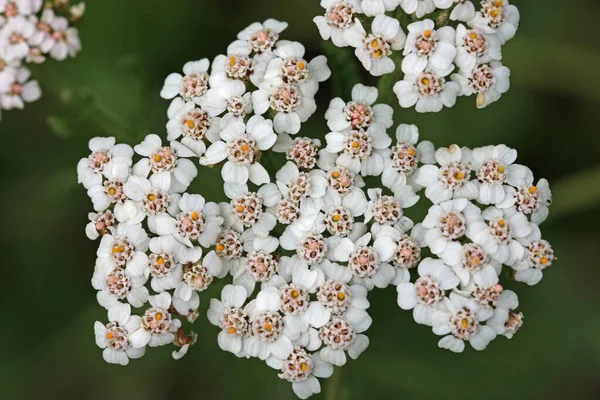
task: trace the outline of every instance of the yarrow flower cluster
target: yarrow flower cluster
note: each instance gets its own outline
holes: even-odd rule
[[[74,56],[80,51],[81,47],[78,31],[72,24],[80,20],[85,11],[85,3],[71,5],[69,0],[56,0],[44,2],[43,0],[0,0],[0,119],[2,110],[23,109],[25,104],[37,101],[41,96],[41,90],[38,81],[31,79],[31,71],[24,65],[29,64],[41,64],[45,62],[48,56],[56,60],[61,61]]]
[[[461,353],[467,340],[475,350],[482,350],[498,336],[512,337],[523,324],[516,294],[500,285],[503,267],[512,279],[534,286],[555,259],[551,245],[541,237],[539,226],[547,217],[552,197],[547,180],[534,181],[532,170],[516,163],[517,152],[503,145],[471,149],[454,145],[436,150],[432,142],[421,140],[417,126],[404,124],[394,127],[392,107],[378,103],[379,89],[356,84],[349,99],[333,98],[325,115],[330,130],[324,142],[296,134],[315,109],[314,94],[330,73],[324,56],[306,61],[302,44],[278,39],[288,24],[269,19],[246,27],[224,55],[217,56],[211,65],[206,59],[186,64],[182,73],[168,76],[161,95],[171,101],[166,143],[154,133],[132,148],[111,138],[95,138],[88,143],[91,154],[78,162],[79,182],[86,188],[94,206],[85,232],[89,238],[100,241],[92,280],[99,304],[108,311],[108,322],[95,322],[96,341],[107,362],[126,365],[130,358],[142,357],[147,347],[175,344],[174,359],[182,358],[198,338],[184,325],[197,319],[200,294],[219,279],[227,280],[218,298],[209,299],[208,320],[219,329],[216,339],[220,348],[241,358],[258,358],[277,371],[280,378],[288,381],[299,398],[305,399],[321,391],[319,379],[331,376],[334,368],[359,357],[369,344],[369,291],[396,286],[398,307],[413,311],[414,319],[442,337],[438,346]],[[214,203],[187,191],[198,174],[198,166],[220,170],[227,202]],[[409,217],[411,207],[421,200],[433,204],[423,221],[416,223]],[[285,153],[285,165],[275,169],[275,153]],[[382,180],[380,187],[367,187],[365,177]],[[384,10],[401,2],[381,1]]]
[[[323,39],[332,41],[338,47],[353,47],[357,58],[373,76],[380,76],[400,69],[404,77],[393,87],[402,108],[415,107],[417,112],[439,112],[444,107],[453,107],[458,97],[476,95],[476,108],[483,108],[499,99],[509,88],[510,69],[502,65],[502,46],[516,34],[520,17],[518,9],[507,0],[481,0],[479,8],[469,0],[321,0],[321,6],[325,9],[324,14],[313,18]]]

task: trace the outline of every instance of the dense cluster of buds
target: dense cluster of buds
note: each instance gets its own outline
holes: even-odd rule
[[[502,56],[502,46],[516,34],[520,18],[518,9],[507,0],[482,0],[478,9],[470,0],[321,0],[321,4],[325,9],[325,14],[314,19],[323,39],[332,41],[338,47],[355,47],[355,54],[365,68],[375,77],[394,72],[398,63],[403,75],[393,88],[402,108],[416,107],[417,112],[439,112],[444,107],[453,107],[458,97],[476,95],[476,107],[482,108],[498,100],[509,88],[510,70],[501,64]]]
[[[77,54],[81,48],[78,30],[72,25],[83,16],[85,9],[85,2],[71,5],[69,0],[56,0],[44,2],[43,0],[0,0],[0,119],[2,110],[22,109],[26,103],[37,101],[41,96],[41,90],[37,81],[31,79],[31,71],[24,65],[31,64],[41,64],[45,62],[48,56],[56,60],[62,61]]]
[[[457,352],[464,350],[464,340],[480,351],[499,335],[511,338],[523,323],[516,294],[500,284],[502,268],[508,271],[508,278],[534,285],[540,281],[544,270],[556,260],[550,244],[541,238],[539,225],[546,219],[552,196],[547,181],[534,182],[532,171],[516,163],[517,152],[503,145],[471,149],[454,145],[436,150],[431,142],[420,140],[417,126],[401,124],[393,131],[393,108],[377,103],[378,89],[357,84],[350,99],[333,98],[325,115],[330,132],[324,145],[318,140],[297,134],[302,125],[315,111],[314,94],[330,74],[325,57],[306,60],[302,44],[278,39],[287,24],[271,19],[245,28],[227,51],[210,63],[206,59],[186,64],[182,74],[172,74],[166,80],[161,96],[173,100],[168,111],[168,143],[151,134],[135,147],[116,143],[114,138],[95,138],[90,141],[91,154],[78,163],[79,182],[86,188],[95,208],[85,231],[90,239],[100,241],[92,282],[100,305],[108,309],[108,323],[95,322],[96,341],[106,361],[123,365],[143,355],[147,347],[175,344],[174,358],[182,357],[197,338],[182,325],[197,319],[200,294],[218,280],[227,280],[219,299],[211,299],[207,319],[218,328],[217,340],[220,348],[239,357],[260,359],[279,372],[279,377],[292,383],[293,391],[302,399],[322,391],[318,378],[327,378],[349,358],[356,359],[369,346],[369,291],[396,286],[400,308],[413,311],[415,322],[429,326],[441,339],[438,346]],[[198,173],[199,167],[219,169],[228,202],[208,203],[202,195],[186,193]],[[432,204],[424,220],[416,223],[408,217],[409,209],[421,200]],[[285,153],[287,161],[280,169],[269,171],[264,165],[272,164],[274,152]],[[381,187],[367,187],[364,177],[380,178]]]

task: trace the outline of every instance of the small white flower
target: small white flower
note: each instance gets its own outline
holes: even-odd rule
[[[183,272],[182,269],[182,264],[197,262],[202,257],[202,249],[199,247],[189,249],[176,240],[171,236],[153,237],[149,243],[149,249],[151,253],[149,256],[149,273],[151,277],[151,286],[154,291],[159,293],[176,288],[182,281]]]
[[[272,356],[267,359],[267,364],[273,368],[281,371],[280,378],[292,383],[292,387],[295,394],[301,399],[306,399],[313,395],[321,393],[321,386],[317,378],[329,378],[333,373],[333,365],[322,360],[319,352],[311,354],[301,347],[294,347],[293,351],[286,359],[282,360]]]
[[[435,205],[452,199],[463,198],[471,200],[476,199],[479,193],[477,185],[470,180],[471,176],[471,168],[464,156],[460,147],[456,145],[452,145],[448,148],[440,148],[436,151],[435,156],[437,163],[441,166],[431,165],[425,165],[421,167],[416,182],[419,185],[426,188],[425,194]]]
[[[509,4],[509,0],[483,0],[481,10],[477,12],[474,18],[468,22],[469,26],[480,29],[489,34],[496,34],[500,40],[502,44],[514,37],[518,28],[520,16],[518,9],[513,5]]]
[[[23,109],[26,103],[31,103],[37,101],[41,96],[41,90],[38,82],[34,80],[30,80],[31,73],[29,69],[22,67],[17,70],[15,74],[11,76],[12,80],[8,84],[8,90],[4,93],[0,93],[0,108],[7,110],[14,109]]]
[[[120,304],[120,300],[125,300],[134,307],[139,308],[147,301],[149,294],[148,290],[145,286],[148,277],[143,274],[139,275],[133,275],[131,269],[123,268],[123,266],[111,266],[103,262],[96,265],[92,279],[92,286],[98,291],[97,296],[98,303],[108,310],[116,305]]]
[[[141,318],[135,315],[131,315],[131,309],[129,305],[123,304],[119,304],[108,310],[108,318],[110,323],[106,325],[98,321],[95,322],[94,328],[96,343],[103,351],[103,357],[105,361],[112,364],[127,365],[130,359],[136,359],[142,357],[145,352],[145,346],[134,347],[130,340],[130,334],[138,329],[142,322]]]
[[[279,262],[273,253],[278,248],[278,240],[273,238],[275,240],[255,240],[249,250],[244,262],[236,265],[229,271],[233,278],[233,284],[244,286],[248,294],[252,293],[257,283],[265,284],[270,282],[273,287],[273,280],[283,279],[277,273],[279,269]]]
[[[319,149],[321,142],[319,139],[313,139],[306,137],[299,137],[292,139],[290,135],[286,134],[279,134],[276,142],[273,147],[273,152],[286,153],[286,159],[295,163],[301,170],[312,170],[317,164],[317,160]]]
[[[277,225],[277,219],[271,212],[267,212],[266,207],[270,208],[276,205],[278,200],[279,192],[275,184],[268,184],[261,187],[257,193],[253,192],[244,192],[236,196],[228,203],[220,203],[221,216],[224,218],[224,226],[227,228],[232,228],[240,233],[244,232],[244,227],[250,227],[254,235],[259,238],[263,238],[267,237],[269,233]],[[275,192],[275,197],[270,193]]]
[[[397,82],[394,86],[393,91],[397,96],[401,107],[406,108],[410,108],[416,105],[416,111],[422,113],[441,111],[443,107],[453,107],[460,92],[460,86],[455,82],[447,81],[445,75],[441,75],[433,70],[426,70],[418,75],[405,75],[403,80]],[[451,71],[444,71],[449,73]]]
[[[461,95],[466,96],[477,94],[476,103],[477,108],[483,108],[494,102],[498,101],[502,95],[508,91],[510,86],[510,70],[497,61],[493,61],[489,64],[479,64],[469,71],[461,71],[451,76],[451,79],[459,84],[461,89]]]
[[[456,275],[460,278],[461,284],[465,286],[473,282],[478,286],[483,287],[490,287],[498,283],[501,270],[501,264],[493,261],[483,248],[482,246],[472,243],[466,243],[461,245],[459,242],[450,242],[443,254],[443,258],[445,263],[451,266]]]
[[[313,19],[319,30],[321,37],[325,40],[331,39],[334,45],[338,47],[345,47],[349,45],[344,36],[345,31],[351,29],[363,29],[356,24],[357,16],[362,13],[361,0],[321,0],[320,5],[326,9],[324,16],[318,16]]]
[[[550,267],[555,259],[554,252],[549,242],[545,240],[541,239],[541,232],[537,226],[533,224],[533,229],[532,233],[528,238],[529,243],[524,252],[524,256],[511,267],[516,270],[515,280],[532,285],[539,283],[543,276],[543,272],[546,268]]]
[[[308,172],[301,172],[296,165],[288,161],[276,174],[277,185],[284,199],[294,202],[300,203],[300,211],[302,215],[315,215],[322,209],[323,205],[324,197],[327,191],[328,183],[325,173],[320,170],[315,170]]]
[[[395,241],[396,251],[390,263],[395,267],[395,277],[392,284],[397,286],[401,283],[410,281],[410,274],[409,270],[418,266],[421,261],[422,252],[422,248],[426,247],[424,236],[425,232],[421,224],[417,224],[411,229],[410,234],[403,233],[396,229],[388,227],[384,227],[375,238],[383,236],[389,236]]]
[[[434,21],[427,19],[422,21],[412,23],[408,27],[409,32],[406,41],[403,52],[404,58],[402,62],[402,71],[408,75],[418,75],[422,73],[427,69],[441,76],[447,76],[454,68],[453,61],[457,53],[454,43],[456,37],[454,28],[448,26],[442,27],[436,30]]]
[[[42,0],[0,0],[0,14],[2,14],[10,19],[20,15],[24,16],[28,16],[39,12],[42,6]]]
[[[422,224],[423,228],[427,230],[425,234],[425,241],[433,253],[442,257],[452,244],[459,242],[473,230],[481,224],[485,225],[481,216],[481,210],[466,199],[460,198],[461,199],[450,200],[437,205],[433,205],[430,209]]]
[[[29,40],[34,34],[36,30],[33,22],[27,18],[21,15],[16,16],[8,19],[4,25],[0,30],[0,45],[4,50],[4,57],[7,61],[22,60],[28,55],[30,47],[29,44]]]
[[[151,347],[157,347],[171,343],[176,339],[174,334],[181,326],[181,321],[177,319],[173,319],[171,313],[168,311],[171,305],[171,297],[169,293],[163,292],[163,293],[149,297],[151,308],[147,309],[142,317],[141,326],[130,335],[130,341],[133,347],[143,347],[147,345]]]
[[[212,67],[211,76],[215,77],[219,80],[225,79],[238,80],[246,82],[248,81],[257,87],[262,83],[267,67],[267,60],[259,60],[259,57],[251,58],[248,52],[224,55],[219,55],[213,60]]]
[[[464,341],[469,341],[472,347],[476,350],[480,351],[485,349],[491,341],[496,338],[496,334],[493,329],[488,326],[482,324],[486,318],[482,314],[483,308],[473,299],[466,298],[455,293],[450,293],[450,299],[445,300],[446,310],[437,310],[433,316],[433,332],[438,335],[446,335],[438,342],[438,346],[457,353],[464,351]]]
[[[489,254],[491,258],[501,263],[511,266],[524,257],[525,253],[524,245],[529,245],[532,239],[531,234],[535,225],[529,222],[527,218],[524,214],[519,212],[513,207],[506,209],[501,209],[494,207],[489,207],[481,213],[486,222],[479,221],[469,227],[469,236],[473,241],[481,246]]]
[[[326,347],[321,350],[321,359],[336,366],[344,366],[347,360],[346,350],[351,359],[357,359],[360,355],[369,346],[369,340],[367,336],[361,333],[366,331],[369,328],[371,320],[367,313],[351,313],[345,317],[333,316],[330,321],[320,328],[319,333],[321,339]]]
[[[179,283],[173,295],[173,305],[180,314],[187,315],[190,311],[198,308],[199,302],[198,293],[206,290],[213,281],[214,278],[221,278],[225,275],[222,267],[222,263],[214,251],[210,251],[202,260],[199,259],[195,260],[188,258],[183,266],[183,272],[182,279]]]
[[[111,271],[116,267],[123,268],[132,276],[142,276],[146,272],[149,261],[146,251],[148,250],[149,239],[147,234],[140,224],[118,224],[115,235],[107,234],[102,237],[97,254],[98,258],[97,263],[102,269],[102,271]]]
[[[388,104],[375,104],[379,94],[377,87],[368,87],[361,84],[356,84],[352,90],[352,100],[347,103],[340,98],[336,98],[331,101],[328,109],[325,115],[329,128],[334,132],[344,132],[348,130],[366,130],[373,124],[380,124],[386,129],[390,128],[393,124],[393,110]]]
[[[272,56],[272,51],[278,40],[281,33],[287,28],[288,24],[274,19],[268,19],[262,24],[257,22],[250,25],[237,35],[238,40],[234,41],[227,49],[228,54],[243,54],[247,55],[254,54],[267,58]]]
[[[247,306],[246,309],[242,308],[247,298],[247,292],[243,286],[233,285],[226,285],[221,292],[221,300],[214,298],[210,299],[210,306],[207,313],[210,322],[221,329],[218,335],[218,344],[221,349],[232,353],[239,357],[245,356],[243,349],[245,341],[250,334],[250,324],[247,310],[250,305]]]
[[[130,199],[136,202],[137,210],[136,214],[127,214],[131,218],[127,220],[129,224],[141,223],[147,217],[150,230],[155,233],[156,229],[154,218],[168,212],[173,214],[181,195],[168,192],[169,188],[167,184],[166,180],[159,180],[155,179],[153,183],[147,179],[136,175],[132,175],[123,186],[124,194]]]
[[[103,175],[108,175],[112,177],[127,177],[132,164],[133,150],[129,145],[123,144],[115,144],[115,137],[102,138],[98,137],[90,140],[88,146],[92,153],[87,157],[80,160],[77,166],[78,180],[87,190],[94,186],[102,185],[103,181]]]
[[[502,335],[512,340],[513,335],[520,329],[523,324],[523,314],[513,311],[518,307],[519,303],[517,295],[513,292],[508,290],[502,293],[497,304],[492,317],[487,321],[487,325],[493,329],[497,335]]]
[[[356,23],[357,29],[348,30],[344,32],[344,37],[348,44],[356,48],[355,54],[362,64],[364,68],[370,72],[373,76],[379,76],[393,72],[396,68],[394,61],[390,57],[393,51],[398,51],[402,49],[406,39],[406,35],[397,20],[382,14],[375,17],[371,25],[372,33],[367,34],[362,25],[357,19]]]
[[[413,227],[413,222],[404,215],[404,209],[409,208],[416,204],[420,197],[415,194],[412,187],[407,185],[403,187],[394,194],[394,196],[382,195],[382,189],[368,189],[368,195],[370,199],[368,208],[365,214],[365,223],[373,222],[371,229],[372,234],[376,239],[384,231],[391,228],[402,234],[409,230]]]
[[[186,190],[198,173],[197,169],[193,162],[186,158],[195,156],[194,152],[187,147],[176,141],[170,142],[169,146],[163,146],[160,137],[154,134],[150,134],[145,138],[143,142],[134,147],[135,152],[145,157],[134,165],[133,169],[133,173],[139,176],[146,177],[152,173],[150,180],[154,186],[167,188],[170,192],[180,193]]]
[[[270,61],[264,77],[265,82],[277,81],[298,86],[302,93],[316,93],[320,82],[327,80],[331,75],[331,71],[327,64],[327,60],[325,56],[317,56],[308,63],[305,59],[305,48],[300,42],[280,41],[274,51],[274,53],[277,57]]]
[[[390,237],[381,237],[375,240],[373,244],[369,245],[372,234],[368,233],[355,241],[344,237],[332,251],[336,261],[346,262],[353,275],[353,283],[358,283],[365,286],[368,290],[372,290],[375,286],[379,288],[384,288],[388,286],[395,277],[395,269],[388,263],[394,255],[396,250],[396,245]]]
[[[227,159],[221,170],[222,178],[226,184],[245,185],[248,180],[257,185],[261,185],[270,182],[270,178],[265,168],[257,161],[261,151],[265,151],[271,148],[275,142],[277,137],[273,131],[272,121],[258,115],[254,115],[247,124],[231,119],[221,132],[222,141],[218,141],[212,144],[200,160],[201,165],[214,165]]]
[[[167,132],[167,140],[172,141],[181,138],[181,143],[193,151],[196,157],[200,157],[205,153],[207,142],[214,143],[220,139],[221,125],[221,119],[218,117],[212,117],[205,111],[197,107],[195,103],[190,101],[186,102],[180,98],[175,98],[168,109],[168,116],[169,120],[166,126]]]
[[[536,185],[533,185],[533,174],[526,176],[525,184],[515,188],[504,186],[508,197],[497,207],[502,208],[516,206],[518,211],[531,216],[531,222],[538,225],[544,222],[548,216],[549,210],[548,206],[552,203],[552,195],[547,179],[540,179]]]
[[[293,352],[293,345],[291,341],[286,323],[280,312],[281,306],[281,300],[277,288],[268,288],[257,295],[254,308],[250,313],[250,320],[252,335],[245,340],[244,345],[244,352],[251,357],[256,357],[265,360],[271,356],[280,359],[285,359]]]
[[[456,30],[456,38],[455,43],[457,50],[457,54],[454,62],[461,71],[472,71],[479,64],[488,63],[492,61],[498,61],[502,59],[501,44],[496,35],[491,34],[487,34],[477,29],[467,29],[464,25],[459,24]]]
[[[77,29],[69,26],[68,20],[63,17],[56,16],[52,10],[44,10],[41,20],[42,27],[48,30],[47,34],[39,44],[40,50],[44,53],[49,53],[52,58],[60,61],[64,60],[68,57],[74,57],[81,49],[81,42],[79,38],[79,34]]]
[[[92,201],[95,211],[100,212],[107,210],[111,206],[113,207],[114,215],[119,222],[124,222],[134,218],[137,214],[137,205],[124,194],[124,184],[129,177],[129,168],[122,165],[121,167],[113,168],[109,166],[104,168],[103,174],[106,179],[100,184],[92,185],[88,190],[88,195]],[[132,152],[131,148],[128,145],[125,151]],[[124,162],[128,163],[131,161],[128,157]]]
[[[434,12],[437,5],[433,2],[439,0],[403,0],[401,4],[402,9],[408,14],[415,14],[417,18],[420,18],[427,14]]]
[[[209,116],[216,117],[224,113],[222,126],[228,124],[232,121],[243,122],[245,117],[253,112],[251,94],[246,92],[246,86],[243,81],[226,79],[221,76],[211,76],[210,83],[211,87],[198,103],[203,109],[208,112]]]
[[[197,243],[206,248],[214,245],[222,229],[223,219],[220,215],[220,209],[217,203],[210,202],[206,203],[204,197],[200,195],[191,195],[185,192],[178,202],[176,207],[173,207],[169,210],[175,212],[171,215],[165,214],[160,215],[155,218],[155,230],[160,235],[171,235],[180,242],[189,247],[193,247],[193,243]]]
[[[446,291],[456,288],[459,284],[459,279],[452,271],[442,260],[436,259],[426,258],[419,264],[418,269],[419,277],[415,283],[407,282],[400,283],[397,287],[398,296],[397,299],[399,307],[405,310],[409,310],[413,309],[413,317],[415,321],[420,324],[431,326],[434,312],[442,305],[444,300]]]
[[[185,101],[192,101],[197,104],[200,104],[200,101],[209,89],[209,78],[208,71],[210,64],[209,59],[201,59],[203,60],[189,62],[184,65],[183,70],[184,75],[177,73],[170,74],[166,79],[160,94],[163,99],[172,99],[179,96]]]
[[[487,205],[492,204],[501,205],[507,196],[506,184],[517,187],[525,185],[533,180],[533,175],[529,168],[514,163],[517,157],[517,151],[504,145],[491,145],[471,150],[463,149],[465,159],[470,161],[472,167],[475,171],[479,188],[479,194],[477,201],[482,204]]]
[[[314,97],[316,88],[306,85],[298,87],[292,84],[287,84],[276,78],[275,80],[263,82],[259,89],[252,93],[252,101],[254,112],[258,115],[265,114],[268,110],[272,110],[275,115],[273,119],[274,129],[278,134],[282,134],[287,133],[293,135],[299,132],[302,123],[307,121],[316,111],[316,105]]]
[[[420,172],[419,163],[424,164],[435,164],[435,150],[433,144],[428,141],[423,141],[418,144],[419,140],[419,133],[418,128],[414,125],[400,124],[397,129],[396,134],[397,144],[389,150],[384,152],[384,168],[382,176],[382,184],[394,192],[401,190],[407,183],[417,190],[421,187],[415,182]]]

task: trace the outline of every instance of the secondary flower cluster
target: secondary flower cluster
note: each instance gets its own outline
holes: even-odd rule
[[[510,70],[501,64],[502,56],[502,46],[515,35],[519,21],[519,10],[507,0],[482,0],[478,10],[470,0],[321,0],[321,5],[326,9],[324,16],[317,16],[314,20],[324,40],[331,39],[336,46],[343,47],[350,46],[355,48],[355,54],[365,68],[375,77],[394,72],[398,62],[404,77],[393,86],[401,107],[408,108],[415,106],[418,112],[438,112],[444,107],[453,107],[458,97],[476,95],[476,107],[482,108],[498,100],[509,88]]]
[[[60,61],[64,60],[68,57],[74,57],[81,48],[78,31],[70,24],[77,21],[83,16],[85,9],[85,3],[79,3],[71,6],[69,0],[58,0],[43,2],[43,0],[0,0],[0,119],[2,110],[22,109],[26,103],[37,101],[41,96],[41,90],[37,81],[31,79],[31,73],[25,64],[40,64],[46,61],[47,56]]]
[[[378,89],[359,84],[352,89],[352,99],[333,99],[325,115],[330,131],[323,146],[319,140],[294,135],[315,110],[314,93],[330,73],[324,56],[306,62],[302,44],[277,40],[287,24],[270,20],[244,29],[225,54],[214,59],[209,76],[209,60],[187,63],[182,74],[168,76],[161,96],[173,100],[168,112],[168,144],[153,134],[134,147],[116,143],[114,138],[97,138],[90,140],[90,155],[79,162],[78,176],[95,206],[85,231],[90,239],[100,239],[92,282],[100,305],[108,310],[108,323],[95,323],[96,341],[106,361],[123,365],[143,355],[147,347],[175,344],[174,358],[182,357],[198,337],[182,325],[198,318],[199,295],[218,279],[228,279],[218,299],[211,299],[207,319],[220,330],[216,337],[220,348],[238,357],[262,359],[304,399],[322,390],[318,378],[329,378],[334,368],[358,357],[370,345],[366,332],[370,326],[368,292],[396,285],[400,308],[413,310],[415,322],[431,326],[434,333],[443,336],[438,345],[456,352],[463,351],[465,339],[481,351],[499,334],[510,338],[523,323],[516,294],[500,286],[500,274],[504,265],[513,279],[534,285],[555,259],[549,243],[541,239],[539,225],[546,219],[552,194],[545,179],[535,184],[530,169],[515,163],[516,151],[503,145],[471,149],[452,146],[435,150],[433,143],[420,140],[416,126],[400,124],[392,135],[393,109],[377,102]],[[203,196],[186,192],[198,174],[198,166],[220,170],[227,202],[207,202]],[[405,213],[424,196],[433,204],[423,221],[415,224]],[[278,164],[276,153],[285,153],[286,163],[280,168],[264,168]],[[367,187],[365,177],[380,178],[381,187]]]

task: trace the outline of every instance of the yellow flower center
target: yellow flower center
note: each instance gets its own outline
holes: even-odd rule
[[[231,334],[235,334],[237,330],[235,327],[230,327],[228,331],[230,335]]]
[[[427,78],[423,78],[421,81],[423,85],[428,86],[430,84],[430,80]]]
[[[195,126],[194,122],[191,120],[190,119],[186,119],[185,124],[191,129],[193,129]]]
[[[469,320],[465,318],[461,320],[461,324],[463,328],[464,329],[468,328],[469,324]]]
[[[300,367],[303,372],[306,372],[308,369],[308,364],[304,362],[302,363],[301,363]]]
[[[249,146],[245,144],[243,145],[241,146],[243,147],[241,147],[244,152],[245,150],[245,152],[249,150]]]
[[[304,62],[299,62],[297,65],[298,69],[301,70],[301,71],[305,69],[305,65]]]
[[[529,193],[531,194],[535,194],[537,191],[537,187],[535,186],[533,186],[529,188]]]
[[[148,200],[150,201],[154,201],[156,198],[157,197],[153,194],[149,194],[147,197]]]
[[[339,172],[335,171],[332,173],[332,177],[335,179],[339,178],[340,174]]]
[[[245,207],[241,205],[237,207],[237,211],[241,213],[242,212],[243,212],[245,208],[243,208]]]
[[[502,219],[501,218],[498,222],[498,226],[502,228],[505,227],[505,221]]]
[[[270,330],[271,332],[273,328],[271,324],[270,323],[266,323],[265,325],[265,329],[270,332]]]
[[[549,262],[548,258],[544,257],[542,258],[541,258],[540,262],[545,265],[546,264]]]
[[[163,318],[163,317],[162,313],[158,313],[155,315],[155,319],[158,321],[162,320]]]
[[[231,56],[229,59],[229,64],[232,68],[236,63],[236,58],[235,56]]]
[[[341,218],[340,215],[334,215],[332,218],[332,219],[334,222],[338,222]]]
[[[424,32],[424,36],[427,38],[430,38],[432,33],[431,30],[427,29],[429,30],[427,30]]]
[[[225,246],[224,245],[219,243],[219,244],[216,245],[216,249],[217,251],[222,252],[225,248]]]
[[[340,301],[343,301],[345,298],[345,294],[340,292],[337,296]]]
[[[298,291],[294,290],[291,293],[291,297],[295,299],[295,297],[296,299],[299,295]]]
[[[116,189],[112,187],[110,188],[109,188],[108,192],[110,195],[114,195],[116,193]]]
[[[125,247],[121,245],[122,246],[117,246],[112,248],[112,253],[121,253],[125,251]]]
[[[114,333],[108,332],[106,336],[106,338],[110,340],[111,339],[113,339],[114,335],[112,334]]]
[[[505,167],[503,165],[499,165],[497,169],[498,173],[503,174],[505,171]]]
[[[160,162],[162,160],[162,156],[161,156],[158,154],[154,154],[153,159],[156,162]]]
[[[164,258],[162,257],[158,257],[157,262],[160,265],[164,264]]]
[[[196,221],[199,219],[199,215],[198,213],[194,211],[191,215],[192,219]]]

